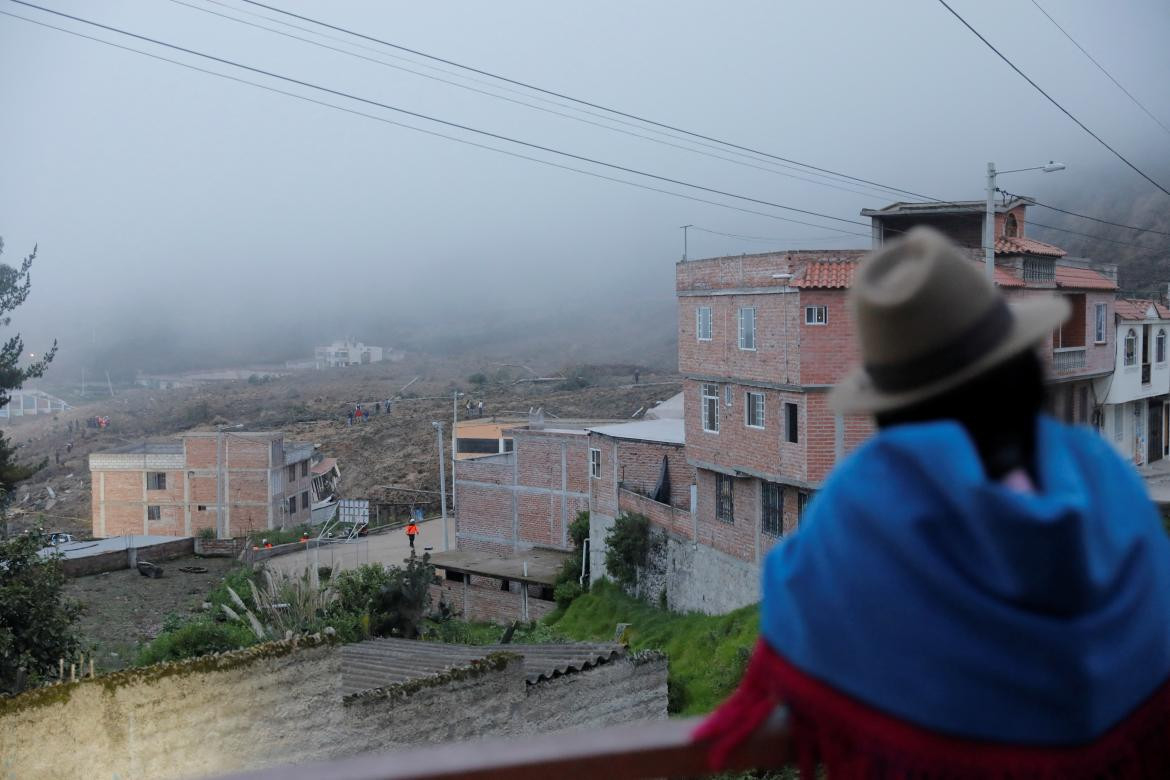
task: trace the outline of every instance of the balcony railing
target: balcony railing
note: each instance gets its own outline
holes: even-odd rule
[[[1085,368],[1086,364],[1086,349],[1083,347],[1074,347],[1072,348],[1058,348],[1053,350],[1053,371],[1060,372],[1068,371]]]
[[[322,780],[339,777],[348,780],[454,780],[461,777],[477,780],[532,780],[604,777],[608,780],[635,780],[643,778],[692,777],[714,774],[707,766],[705,747],[691,742],[689,736],[700,718],[620,725],[591,731],[568,732],[517,739],[502,739],[434,745],[389,753],[363,755],[334,761],[280,767],[225,776],[221,780]],[[732,755],[725,771],[780,768],[788,763],[786,721],[782,710]]]

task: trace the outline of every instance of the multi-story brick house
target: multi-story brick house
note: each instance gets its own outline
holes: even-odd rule
[[[679,263],[676,274],[679,309],[679,364],[686,400],[686,458],[696,470],[695,524],[705,544],[727,557],[723,568],[753,571],[769,548],[798,525],[806,505],[834,465],[870,435],[874,425],[869,417],[834,414],[827,406],[827,392],[859,360],[847,297],[862,250],[784,251]],[[1052,385],[1054,412],[1071,421],[1099,421],[1102,399],[1096,396],[1094,380],[1113,372],[1114,338],[1104,324],[1112,321],[1117,268],[1068,259],[1060,248],[1022,237],[1027,199],[1018,199],[1002,206],[996,214],[995,282],[1009,297],[1056,293],[1069,297],[1073,316],[1040,347]],[[973,262],[981,262],[982,203],[900,204],[862,213],[873,220],[875,245],[922,223],[942,230],[970,250]],[[757,598],[754,586],[736,595],[744,604]],[[741,572],[729,578],[731,583],[755,582]]]
[[[286,441],[281,433],[187,433],[174,440],[133,445],[90,455],[89,464],[92,480],[92,530],[95,537],[142,534],[188,536],[210,528],[220,538],[228,538],[266,529],[286,527],[309,522],[311,515],[313,445]]]
[[[1097,395],[1104,405],[1100,421],[1102,434],[1114,444],[1124,457],[1139,465],[1156,461],[1170,454],[1170,363],[1167,359],[1167,340],[1170,335],[1170,308],[1154,300],[1120,299],[1116,301],[1115,323],[1109,323],[1116,347],[1116,370],[1110,375],[1097,381]]]

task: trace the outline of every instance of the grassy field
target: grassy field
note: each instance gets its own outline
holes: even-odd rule
[[[551,614],[546,622],[556,633],[580,640],[613,640],[616,623],[631,623],[626,636],[632,650],[655,649],[664,651],[669,657],[669,709],[672,714],[691,715],[709,712],[735,687],[741,677],[759,632],[757,606],[749,606],[721,616],[710,616],[697,613],[679,614],[666,611],[629,597],[616,586],[604,581],[595,585],[590,592],[578,597],[567,610]]]

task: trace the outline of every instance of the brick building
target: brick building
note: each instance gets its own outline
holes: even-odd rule
[[[798,525],[807,504],[834,465],[873,433],[871,417],[834,414],[827,406],[827,391],[859,361],[846,297],[863,250],[783,251],[678,263],[675,275],[679,309],[679,369],[684,381],[686,461],[695,468],[694,526],[708,530],[698,541],[727,557],[735,588],[750,583],[730,600],[732,606],[757,599],[752,573],[767,550]],[[1015,199],[996,208],[995,282],[1009,298],[1056,293],[1068,297],[1074,314],[1039,350],[1048,370],[1055,414],[1069,421],[1100,424],[1103,399],[1097,392],[1098,380],[1113,373],[1115,345],[1112,330],[1117,267],[1067,258],[1063,249],[1023,237],[1028,199]],[[872,219],[875,246],[919,224],[932,225],[969,249],[973,262],[983,263],[980,246],[984,203],[961,203],[900,204],[861,212]]]
[[[133,445],[89,455],[92,484],[92,520],[94,537],[142,534],[188,536],[213,528],[218,538],[230,538],[254,531],[306,524],[311,518],[313,445],[286,441],[281,433],[208,433],[188,433],[174,440]]]

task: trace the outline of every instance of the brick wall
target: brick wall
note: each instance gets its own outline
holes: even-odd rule
[[[513,432],[514,453],[456,462],[458,548],[509,553],[537,546],[561,549],[569,549],[567,529],[577,513],[589,508],[588,437],[583,431],[534,430],[518,429]]]
[[[623,489],[619,493],[619,513],[644,515],[655,525],[682,538],[694,539],[693,517],[690,511],[675,508],[655,501],[640,494]]]
[[[446,580],[430,586],[431,604],[437,606],[442,601],[454,614],[468,621],[507,624],[517,620],[534,621],[543,618],[555,609],[556,602],[539,598],[540,587],[512,581],[508,583],[509,590],[502,590],[500,579],[477,576],[467,576],[465,582]],[[523,595],[527,589],[527,598]]]

